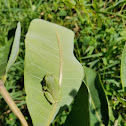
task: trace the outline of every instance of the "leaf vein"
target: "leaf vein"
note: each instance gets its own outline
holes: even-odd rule
[[[34,38],[35,37],[35,39],[38,39],[41,40],[42,43],[45,45],[53,49],[53,50],[56,50],[59,51],[59,49],[58,48],[54,48],[54,46],[57,46],[57,45],[50,45],[42,41],[48,41],[52,43],[54,43],[53,41],[50,41],[49,39],[46,39],[47,38],[41,37],[41,38],[39,37],[38,36],[36,37],[36,35],[31,35],[31,34],[28,35],[32,38],[33,37]],[[34,37],[33,36],[34,36]]]
[[[51,53],[47,51],[42,48],[39,48],[44,51],[46,52],[44,53],[47,53],[52,56],[57,58],[60,59],[60,57]],[[37,52],[35,48],[36,47],[33,47],[30,43],[26,43],[36,52]]]

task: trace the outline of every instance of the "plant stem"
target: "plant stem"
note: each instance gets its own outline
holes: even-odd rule
[[[114,126],[118,126],[118,120],[119,119],[115,120],[114,125]]]
[[[28,125],[23,115],[19,109],[16,105],[15,103],[9,94],[4,85],[2,81],[0,81],[0,92],[3,97],[8,105],[11,109],[14,114],[18,117],[20,121],[23,126],[28,126]]]

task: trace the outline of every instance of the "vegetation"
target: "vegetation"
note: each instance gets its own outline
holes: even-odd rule
[[[76,57],[82,65],[92,68],[100,74],[103,85],[108,99],[109,107],[112,112],[109,117],[110,119],[109,126],[116,124],[116,119],[118,119],[118,125],[122,126],[125,125],[126,115],[126,95],[123,91],[123,89],[120,74],[121,61],[121,57],[125,43],[126,39],[126,19],[126,10],[125,6],[126,2],[125,0],[92,0],[94,1],[86,0],[37,0],[25,0],[21,1],[17,0],[1,0],[0,3],[0,47],[9,41],[13,41],[15,33],[17,22],[21,22],[22,31],[21,36],[20,49],[19,54],[16,61],[11,68],[8,74],[7,79],[5,85],[7,89],[19,108],[20,108],[29,124],[32,125],[32,122],[26,106],[25,100],[24,81],[24,61],[25,51],[24,40],[31,20],[37,18],[42,19],[61,25],[70,29],[75,32],[74,53]],[[0,97],[0,125],[5,126],[19,126],[21,125],[17,118],[11,111],[1,96]],[[72,108],[72,105],[60,114],[53,122],[51,126],[63,125],[70,112]]]

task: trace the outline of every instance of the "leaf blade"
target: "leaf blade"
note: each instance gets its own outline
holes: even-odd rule
[[[88,90],[85,84],[82,84],[81,87],[78,92],[77,96],[75,98],[74,102],[72,106],[72,109],[69,115],[68,115],[66,120],[64,126],[78,126],[76,125],[83,126],[90,126],[89,111],[89,95]]]
[[[121,78],[123,91],[126,92],[126,44],[125,44],[122,55],[121,62]]]
[[[21,31],[21,27],[20,22],[18,22],[17,27],[15,34],[15,36],[13,44],[11,51],[11,52],[6,68],[6,73],[7,73],[14,62],[15,61],[18,54],[20,41]]]
[[[61,64],[60,49],[58,45],[57,32],[58,34],[58,38],[59,38],[61,42],[63,61],[63,71],[62,84],[63,96],[62,101],[58,103],[55,113],[53,117],[54,118],[59,110],[62,111],[60,108],[62,107],[63,110],[72,102],[73,98],[76,94],[79,89],[80,86],[83,78],[83,69],[79,62],[76,59],[73,54],[73,47],[74,33],[71,31],[63,27],[43,20],[37,19],[36,19],[31,22],[28,32],[26,36],[25,44],[26,48],[25,63],[25,68],[24,72],[25,76],[25,89],[27,94],[26,99],[29,111],[33,120],[33,124],[37,126],[37,125],[41,125],[46,126],[48,123],[48,119],[49,121],[51,116],[52,117],[53,110],[55,107],[54,105],[50,105],[45,98],[43,94],[41,85],[40,83],[45,75],[48,73],[50,73],[54,75],[60,80],[60,72],[61,68],[60,66]],[[74,89],[75,91],[72,95],[72,97],[69,95]],[[39,109],[41,108],[42,110]]]
[[[12,42],[13,41],[9,41],[7,44],[0,48],[0,77],[4,76],[6,70],[6,66],[8,61],[8,57],[10,50]]]
[[[104,89],[102,86],[101,82],[100,77],[95,71],[89,68],[85,67],[84,66],[85,76],[85,81],[87,86],[89,90],[91,102],[90,105],[91,103],[90,108],[90,122],[91,126],[98,125],[96,126],[101,126],[108,125],[109,118],[108,113],[108,106],[107,99],[105,94]]]

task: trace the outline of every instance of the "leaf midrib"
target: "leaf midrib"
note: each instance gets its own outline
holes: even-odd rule
[[[99,114],[96,109],[94,102],[91,95],[90,94],[91,100],[91,102],[96,113],[98,119],[101,123],[102,126],[104,126],[104,124],[103,124]]]
[[[60,61],[60,69],[59,74],[60,72],[59,79],[59,84],[61,88],[63,74],[63,59],[62,50],[61,43],[57,30],[56,31],[56,35],[59,49],[59,53]]]
[[[59,83],[60,87],[61,87],[63,75],[63,59],[62,50],[60,38],[58,33],[56,27],[55,28],[56,36],[58,44],[59,50],[60,63],[59,74]],[[52,110],[48,121],[46,125],[46,126],[50,126],[49,125],[52,120],[56,110],[57,106],[58,103],[55,103]]]

